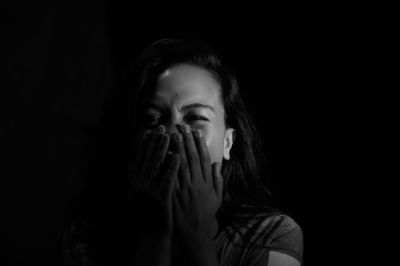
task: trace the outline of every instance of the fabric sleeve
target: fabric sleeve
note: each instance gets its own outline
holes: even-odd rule
[[[284,253],[293,257],[299,261],[302,265],[303,259],[303,234],[299,225],[290,217],[286,215],[276,215],[271,217],[267,217],[258,221],[247,233],[248,234],[245,246],[246,254],[244,254],[246,258],[243,264],[247,266],[267,265],[269,258],[269,251],[275,251]]]
[[[301,264],[303,257],[303,233],[300,227],[291,217],[284,215],[280,215],[274,230],[271,234],[270,240],[266,242],[266,246],[271,250],[280,252],[285,253],[297,259]]]

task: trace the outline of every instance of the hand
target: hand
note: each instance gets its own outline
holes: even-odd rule
[[[201,131],[197,130],[192,133],[190,127],[186,126],[184,127],[178,127],[181,134],[174,135],[174,141],[181,160],[178,178],[179,181],[175,192],[173,198],[174,228],[181,239],[193,235],[206,237],[211,239],[215,236],[218,225],[216,218],[216,214],[222,202],[222,193],[223,183],[219,163],[215,163],[211,165],[210,157],[206,143]]]
[[[165,134],[165,127],[160,126],[156,132],[148,134],[139,146],[134,160],[130,168],[131,188],[131,200],[136,218],[145,237],[149,237],[149,233],[153,237],[162,237],[172,235],[172,194],[177,177],[180,161],[178,154],[167,153],[170,140],[169,135]]]

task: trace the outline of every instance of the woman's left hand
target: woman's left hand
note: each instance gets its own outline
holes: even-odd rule
[[[175,134],[173,138],[175,142],[177,150],[180,156],[181,160],[177,186],[173,199],[174,229],[177,233],[177,237],[182,240],[195,237],[207,238],[208,240],[212,240],[217,232],[218,226],[216,218],[216,214],[222,202],[222,197],[223,181],[220,172],[220,163],[215,163],[211,164],[209,153],[203,134],[199,129],[192,132],[189,126],[179,127],[182,134]]]

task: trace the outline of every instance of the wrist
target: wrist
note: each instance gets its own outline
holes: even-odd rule
[[[208,239],[213,240],[216,236],[218,232],[218,229],[219,225],[216,219],[211,220],[213,221],[205,222],[204,221],[203,226],[199,227],[189,227],[179,228],[178,232],[180,237],[186,239],[190,240],[193,239],[204,240]]]

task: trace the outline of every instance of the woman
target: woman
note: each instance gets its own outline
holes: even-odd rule
[[[130,169],[130,203],[127,209],[130,214],[128,225],[132,228],[132,265],[280,265],[293,266],[302,264],[302,230],[290,217],[272,209],[269,195],[261,182],[263,158],[257,133],[241,99],[236,79],[226,68],[213,50],[203,45],[184,41],[164,39],[153,44],[142,54],[134,70],[129,76],[134,93],[130,111],[132,132],[135,147]],[[79,254],[71,247],[68,254]],[[69,243],[74,242],[69,235]],[[85,251],[79,256],[86,256]]]

